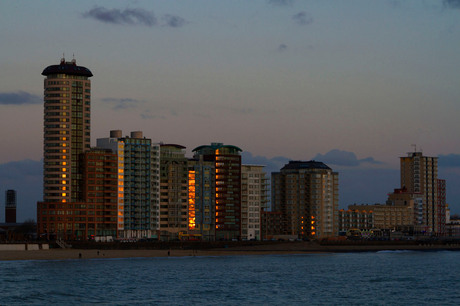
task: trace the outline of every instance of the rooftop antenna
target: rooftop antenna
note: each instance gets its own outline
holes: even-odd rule
[[[61,64],[65,63],[65,55],[63,51],[63,55],[61,59]]]
[[[411,144],[412,147],[414,147],[414,152],[417,152],[416,145],[417,144]]]

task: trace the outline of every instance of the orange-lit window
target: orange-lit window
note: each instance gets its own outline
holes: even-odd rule
[[[195,175],[195,171],[190,170],[188,176],[188,191],[189,195],[188,199],[189,207],[188,211],[189,223],[189,229],[193,231],[196,227],[195,203],[196,197],[195,190],[196,186]]]
[[[66,172],[68,170],[66,168],[62,168],[62,172]]]
[[[65,197],[66,195],[66,193],[62,193],[62,196]]]
[[[66,178],[66,174],[62,174],[62,178]]]
[[[61,164],[65,166],[66,164],[66,162],[61,162],[63,163]]]
[[[66,184],[67,183],[64,179],[62,182],[62,184]]]

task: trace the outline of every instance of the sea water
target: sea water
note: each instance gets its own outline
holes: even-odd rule
[[[385,252],[283,255],[220,256],[216,257],[205,256],[115,259],[89,259],[33,261],[0,261],[0,305],[90,304],[123,305],[127,304],[170,305],[446,305],[460,305],[460,252],[383,251]]]

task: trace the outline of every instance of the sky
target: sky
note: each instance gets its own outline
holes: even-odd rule
[[[460,144],[459,140],[460,0],[386,0],[378,1],[358,0],[336,1],[321,0],[133,1],[19,1],[0,1],[0,69],[0,195],[10,188],[18,191],[18,221],[35,218],[35,202],[42,199],[43,115],[43,68],[59,63],[62,56],[92,70],[91,138],[94,146],[97,138],[108,137],[110,130],[121,129],[124,135],[140,130],[155,142],[174,143],[186,146],[188,156],[199,145],[221,142],[242,148],[244,163],[267,164],[267,172],[277,171],[290,160],[321,160],[339,173],[341,209],[352,203],[385,203],[388,193],[399,187],[399,158],[416,149],[426,156],[439,156],[439,177],[447,180],[447,200],[453,212],[460,213]],[[0,196],[0,223],[4,217],[4,196]]]

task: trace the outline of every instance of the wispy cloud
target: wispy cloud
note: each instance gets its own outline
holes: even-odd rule
[[[167,14],[158,19],[162,21],[159,23],[157,18],[153,12],[140,8],[128,8],[123,10],[119,9],[110,9],[98,6],[82,14],[84,18],[90,18],[104,23],[120,25],[138,25],[150,27],[160,25],[160,26],[177,28],[181,27],[188,23],[185,19],[179,16]]]
[[[313,159],[329,164],[340,166],[346,166],[355,167],[359,166],[364,163],[376,165],[381,165],[385,163],[377,161],[373,158],[369,157],[362,159],[358,159],[355,153],[351,152],[335,149],[328,152],[323,155],[323,154],[318,153]]]
[[[280,44],[278,47],[278,51],[282,52],[283,51],[287,50],[288,46],[285,44]]]
[[[188,23],[184,18],[178,16],[168,14],[162,17],[163,25],[164,26],[166,26],[176,28],[181,27]]]
[[[297,24],[302,26],[309,25],[313,23],[313,19],[310,15],[305,12],[300,12],[292,16],[293,21]]]
[[[123,25],[142,25],[151,27],[157,24],[157,20],[153,12],[148,11],[140,8],[129,9],[129,8],[123,10],[117,9],[109,9],[102,7],[94,7],[94,8],[82,14],[86,18],[91,18],[101,22],[108,23]]]
[[[20,91],[16,92],[8,92],[0,93],[0,105],[12,105],[33,104],[38,104],[43,102],[42,98],[36,95],[31,94],[23,91]]]
[[[444,0],[443,3],[445,7],[456,9],[460,9],[460,0]]]
[[[136,99],[126,98],[104,98],[100,100],[107,103],[113,104],[113,109],[116,110],[120,110],[137,107],[142,101]]]
[[[268,0],[268,3],[272,5],[279,6],[291,6],[294,2],[294,0]]]

